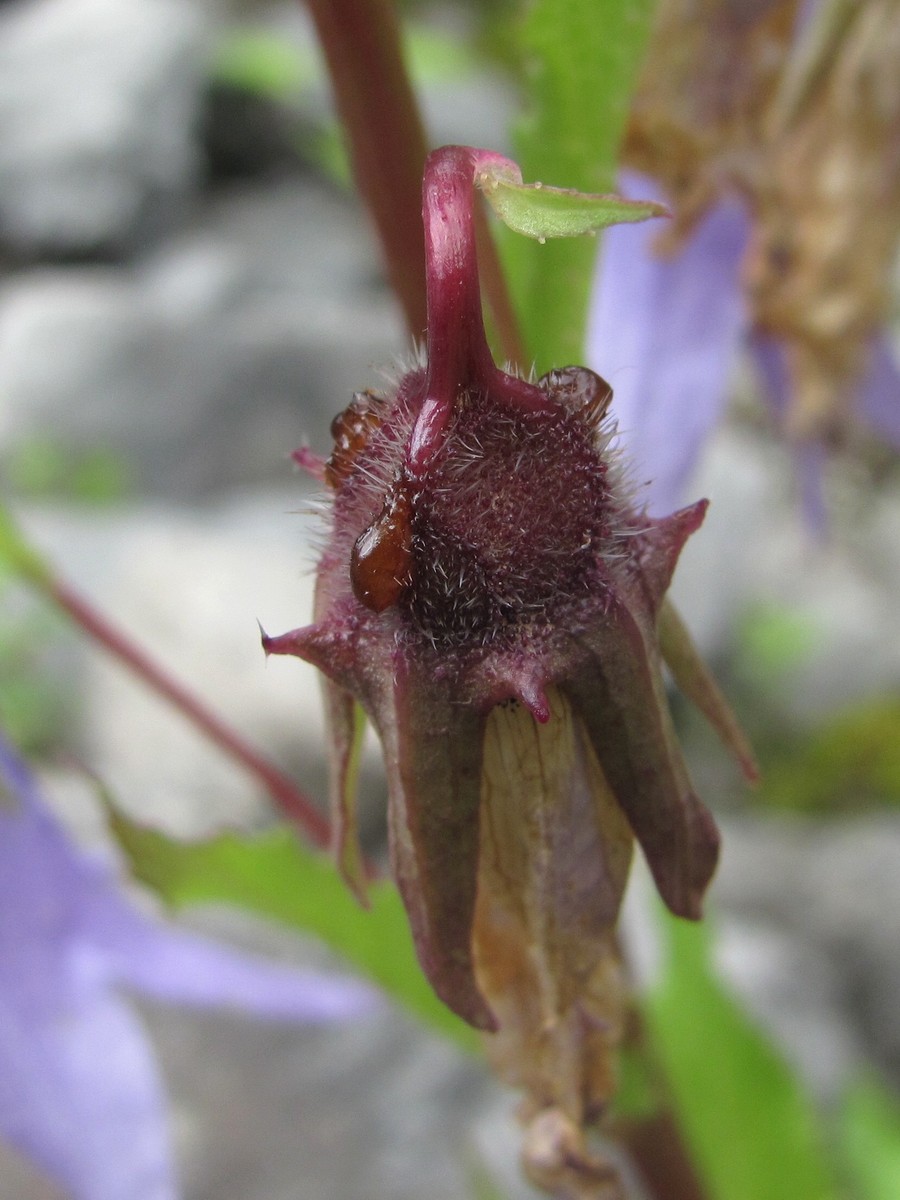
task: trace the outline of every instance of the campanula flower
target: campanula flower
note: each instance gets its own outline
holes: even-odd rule
[[[33,776],[9,746],[0,738],[0,1135],[53,1179],[74,1200],[175,1200],[177,1193],[162,1081],[142,1025],[120,993],[123,989],[168,1002],[201,1006],[222,1006],[249,1013],[307,1022],[350,1019],[376,1004],[374,993],[360,982],[282,967],[238,952],[145,915],[128,900],[108,868],[74,847],[43,803]]]

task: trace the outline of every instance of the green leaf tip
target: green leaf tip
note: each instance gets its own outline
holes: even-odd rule
[[[575,237],[594,233],[615,224],[636,222],[671,214],[659,203],[627,200],[613,194],[598,194],[547,185],[540,182],[525,184],[512,163],[494,161],[476,174],[476,183],[500,219],[514,231],[541,242],[551,238]]]

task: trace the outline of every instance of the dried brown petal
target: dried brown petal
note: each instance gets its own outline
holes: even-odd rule
[[[633,846],[633,834],[605,779],[578,715],[558,689],[548,690],[549,720],[541,725],[518,703],[495,706],[488,719],[484,740],[478,904],[473,932],[478,983],[499,1020],[499,1032],[489,1040],[488,1053],[499,1072],[510,1082],[524,1089],[534,1110],[557,1107],[578,1124],[598,1117],[615,1089],[614,1053],[621,1034],[625,989],[613,932],[627,881]]]

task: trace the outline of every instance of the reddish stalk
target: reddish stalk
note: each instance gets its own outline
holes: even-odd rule
[[[665,1108],[653,1115],[622,1124],[617,1131],[650,1194],[658,1200],[708,1200],[673,1113]]]
[[[263,785],[282,813],[302,830],[307,839],[318,848],[326,849],[330,843],[329,821],[290,780],[222,720],[208,709],[205,704],[155,663],[149,656],[65,583],[52,577],[31,580],[85,632],[180,712],[213,743]]]
[[[649,1113],[620,1118],[612,1122],[610,1131],[627,1151],[650,1196],[657,1200],[710,1200],[680,1126],[665,1074],[654,1048],[645,1022],[638,1006],[632,1002],[627,1019],[624,1042],[640,1062],[652,1090],[653,1106]]]
[[[307,0],[329,69],[336,105],[348,143],[356,183],[374,221],[392,286],[402,306],[409,332],[416,341],[422,339],[426,326],[425,266],[421,195],[428,141],[413,88],[405,66],[399,24],[391,0]],[[524,365],[526,356],[502,268],[484,213],[478,212],[476,220],[482,284],[503,357],[512,364]]]
[[[475,214],[478,210],[475,182],[478,172],[497,165],[510,167],[509,161],[492,151],[449,145],[432,152],[425,163],[423,215],[425,238],[428,327],[426,346],[427,367],[422,404],[411,435],[406,465],[413,478],[421,473],[441,443],[445,427],[464,389],[477,387],[498,399],[503,396],[512,407],[530,411],[545,410],[548,395],[536,386],[500,370],[494,362],[486,337],[482,309]]]
[[[421,182],[426,153],[426,136],[413,91],[404,63],[398,21],[390,0],[307,0],[328,65],[336,105],[348,142],[355,180],[376,225],[392,286],[402,306],[409,330],[415,339],[421,339],[426,326],[424,244],[421,218]]]

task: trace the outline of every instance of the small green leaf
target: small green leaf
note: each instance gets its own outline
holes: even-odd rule
[[[678,1117],[710,1195],[718,1200],[836,1200],[837,1193],[829,1170],[824,1138],[811,1104],[781,1056],[717,980],[709,960],[709,932],[703,925],[692,925],[663,914],[670,958],[664,980],[648,997],[645,1013],[676,1104]]]
[[[896,1200],[900,1195],[900,1102],[874,1079],[865,1078],[853,1086],[846,1096],[841,1116],[840,1145],[847,1171],[854,1188],[854,1195],[860,1200]]]
[[[653,217],[668,215],[668,210],[656,203],[629,201],[614,195],[582,193],[573,189],[546,186],[539,182],[525,184],[497,171],[485,171],[479,175],[477,182],[494,210],[503,222],[516,232],[542,242],[550,238],[573,237],[592,233],[617,223],[639,222]]]
[[[437,999],[417,963],[405,912],[394,886],[384,881],[371,887],[369,911],[362,910],[341,881],[329,859],[303,848],[289,830],[280,828],[250,838],[226,833],[201,843],[182,843],[133,822],[118,810],[110,808],[110,825],[136,876],[175,908],[204,903],[227,903],[316,936],[347,959],[348,963],[380,986],[416,1016],[470,1051],[477,1046],[477,1035]]]

